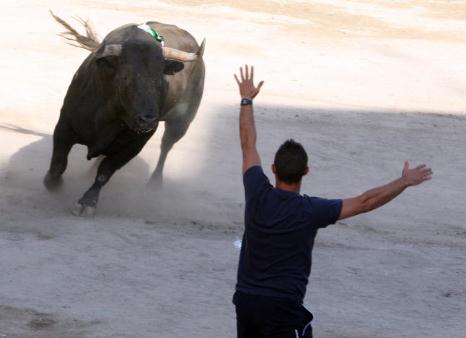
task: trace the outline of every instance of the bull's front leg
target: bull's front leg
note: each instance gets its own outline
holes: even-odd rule
[[[105,161],[109,158],[105,158],[100,165],[98,171],[96,178],[93,185],[88,189],[75,205],[74,209],[72,211],[73,214],[77,216],[84,216],[82,217],[94,216],[101,188],[108,182],[110,178],[117,169],[114,164],[110,161]]]
[[[43,182],[45,186],[48,190],[53,190],[59,187],[62,182],[62,175],[67,166],[69,153],[72,147],[76,142],[76,136],[74,132],[63,118],[60,118],[55,128],[53,136],[53,151],[49,170],[45,176]]]
[[[99,197],[100,191],[104,185],[108,182],[114,173],[137,155],[155,131],[155,129],[149,133],[140,136],[126,143],[126,145],[117,152],[109,155],[103,160],[99,166],[95,180],[93,184],[83,195],[76,204],[72,212],[74,215],[86,217],[93,216],[95,213]]]
[[[99,131],[99,137],[97,141],[93,145],[88,147],[88,151],[87,158],[89,160],[100,155],[108,148],[118,135],[118,134],[124,130],[125,126],[122,122],[119,121],[112,123],[103,127]]]

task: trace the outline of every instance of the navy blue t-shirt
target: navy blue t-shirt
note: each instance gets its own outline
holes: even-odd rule
[[[318,229],[334,223],[338,220],[342,206],[342,199],[329,200],[281,190],[272,186],[260,166],[255,166],[248,169],[243,176],[246,202],[245,211],[245,228],[240,255],[236,290],[244,293],[282,298],[302,303],[304,298],[311,268],[312,259],[311,255],[315,237]]]

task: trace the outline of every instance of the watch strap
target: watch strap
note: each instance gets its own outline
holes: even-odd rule
[[[251,99],[247,98],[242,98],[241,101],[240,105],[242,106],[251,105],[252,105],[253,101]]]

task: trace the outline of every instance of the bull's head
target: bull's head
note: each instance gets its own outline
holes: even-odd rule
[[[109,97],[118,112],[120,118],[127,124],[129,128],[139,133],[148,132],[154,129],[159,121],[164,95],[164,75],[172,75],[184,69],[184,62],[196,61],[197,55],[170,48],[164,47],[145,36],[143,38],[133,39],[127,39],[123,44],[115,44],[104,41],[100,47],[95,51],[95,60],[98,71],[103,92]]]

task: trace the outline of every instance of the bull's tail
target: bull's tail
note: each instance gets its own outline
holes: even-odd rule
[[[84,20],[80,18],[76,19],[78,21],[83,25],[86,31],[86,35],[82,35],[77,31],[69,24],[65,21],[56,15],[50,10],[50,13],[56,21],[62,25],[67,30],[64,32],[59,34],[61,37],[72,42],[67,42],[71,45],[93,51],[99,46],[100,42],[95,31],[94,30],[89,21]]]

